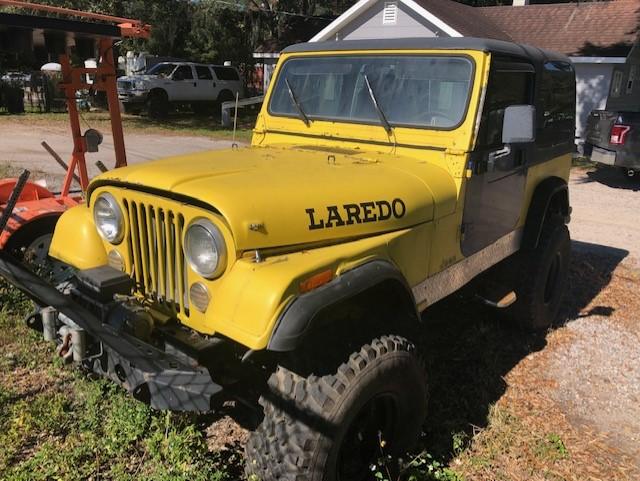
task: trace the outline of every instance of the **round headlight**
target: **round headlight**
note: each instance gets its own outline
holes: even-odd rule
[[[200,275],[208,279],[212,279],[221,275],[225,267],[226,261],[226,252],[224,240],[221,232],[214,224],[205,219],[198,219],[190,224],[186,231],[185,238],[185,253],[188,261],[194,271]]]
[[[114,197],[108,193],[104,193],[99,195],[94,204],[93,212],[94,216],[94,221],[98,231],[103,238],[113,244],[117,244],[122,241],[124,234],[124,225],[123,214]]]

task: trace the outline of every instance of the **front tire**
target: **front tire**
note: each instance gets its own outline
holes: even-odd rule
[[[413,344],[403,337],[392,335],[375,339],[353,354],[331,375],[303,377],[280,365],[269,380],[269,392],[259,400],[264,408],[264,421],[250,437],[246,447],[247,473],[249,478],[264,481],[362,481],[370,479],[372,473],[370,467],[387,454],[396,455],[408,450],[419,436],[426,414],[427,392],[425,367]]]
[[[513,267],[517,268],[516,292],[517,298],[516,302],[508,308],[507,314],[523,328],[527,330],[538,331],[548,329],[557,318],[561,303],[567,288],[571,246],[570,235],[567,227],[560,216],[554,216],[545,223],[538,245],[535,249],[520,252]]]
[[[168,97],[166,92],[162,90],[153,90],[149,95],[147,102],[147,110],[150,117],[155,118],[164,118],[167,116],[169,109],[169,102]]]

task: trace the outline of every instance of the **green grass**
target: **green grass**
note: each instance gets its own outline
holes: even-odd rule
[[[165,480],[236,480],[241,478],[241,455],[231,456],[210,452],[207,446],[201,418],[197,416],[157,412],[137,401],[116,385],[106,380],[91,380],[74,367],[63,366],[56,358],[53,348],[22,324],[21,317],[27,310],[28,304],[11,290],[0,289],[0,304],[6,308],[0,312],[0,447],[0,479],[10,481],[111,479],[120,481],[142,479]],[[5,306],[14,306],[10,312]]]
[[[205,116],[196,115],[190,112],[174,112],[164,119],[156,119],[150,118],[145,115],[141,116],[122,114],[124,132],[141,132],[177,135],[202,136],[230,140],[233,136],[233,129],[220,126],[219,115]],[[69,121],[67,113],[26,113],[17,115],[0,114],[0,126],[5,122],[13,122],[24,123],[34,127],[57,125],[65,128]],[[241,142],[250,142],[258,110],[250,108],[239,109],[239,114],[236,139]],[[81,114],[83,127],[88,125],[106,132],[110,130],[109,116],[107,112],[96,111]]]

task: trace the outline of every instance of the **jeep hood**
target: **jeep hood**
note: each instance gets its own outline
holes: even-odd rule
[[[429,162],[383,154],[347,153],[333,153],[316,150],[250,147],[242,149],[214,151],[175,157],[114,170],[100,176],[93,181],[91,190],[99,186],[111,185],[134,189],[164,191],[205,202],[223,217],[231,230],[238,250],[291,246],[373,235],[405,228],[429,221],[454,210],[456,199],[455,183],[447,171]]]

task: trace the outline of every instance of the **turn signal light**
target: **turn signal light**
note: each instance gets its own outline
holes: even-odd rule
[[[617,124],[612,127],[610,137],[610,144],[615,145],[624,145],[626,138],[626,136],[631,129],[631,127],[626,125],[619,125]]]
[[[302,293],[308,292],[321,286],[331,281],[333,277],[333,273],[331,269],[316,274],[305,280],[300,283],[299,288]]]

